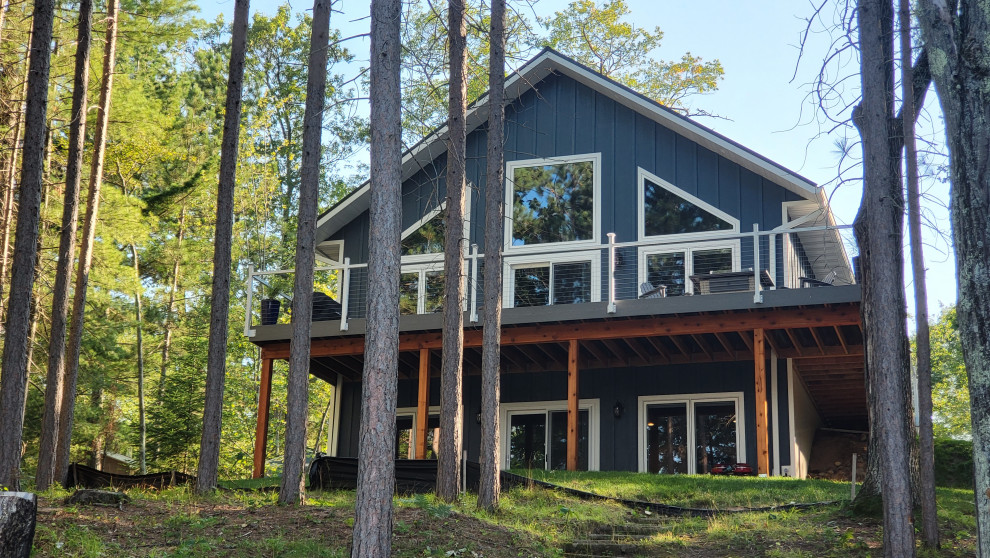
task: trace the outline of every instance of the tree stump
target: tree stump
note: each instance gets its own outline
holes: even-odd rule
[[[36,494],[24,492],[0,492],[0,556],[14,558],[26,558],[30,555],[35,531],[37,504]]]

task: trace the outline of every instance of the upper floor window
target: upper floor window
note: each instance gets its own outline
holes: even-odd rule
[[[406,231],[401,241],[401,256],[407,256],[437,254],[444,252],[445,234],[446,227],[445,222],[446,213],[443,206],[440,206],[421,221]]]
[[[506,228],[506,244],[511,248],[558,243],[596,243],[599,237],[600,154],[574,156],[509,162],[507,166],[507,203],[511,208],[511,217]]]
[[[639,169],[639,228],[640,238],[675,235],[692,236],[710,236],[728,232],[739,232],[739,221],[723,211],[684,191],[643,169]]]

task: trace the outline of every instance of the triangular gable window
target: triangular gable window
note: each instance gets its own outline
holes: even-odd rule
[[[401,256],[443,253],[444,249],[445,237],[445,211],[441,209],[437,211],[435,215],[424,223],[417,229],[409,233],[401,240]]]
[[[692,234],[736,230],[737,226],[733,219],[726,214],[669,185],[662,185],[655,181],[645,177],[642,179],[643,211],[643,235],[650,236]]]

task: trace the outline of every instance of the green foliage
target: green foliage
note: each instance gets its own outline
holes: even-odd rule
[[[968,385],[968,378],[958,331],[958,320],[955,305],[943,310],[936,321],[930,325],[932,373],[933,425],[935,438],[943,438],[970,439],[970,399]]]
[[[935,470],[936,485],[946,487],[972,489],[974,480],[973,457],[973,445],[971,441],[966,440],[936,439],[934,448]]]
[[[664,35],[658,27],[651,30],[639,28],[629,21],[630,10],[624,0],[612,0],[599,7],[594,0],[576,0],[550,17],[537,18],[539,23],[549,31],[549,35],[541,42],[546,46],[556,49],[603,74],[681,113],[692,113],[686,101],[690,96],[715,91],[723,75],[723,68],[718,60],[706,62],[686,52],[679,61],[666,61],[655,57]]]

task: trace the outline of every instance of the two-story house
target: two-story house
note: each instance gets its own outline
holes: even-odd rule
[[[867,420],[859,307],[860,291],[823,192],[805,178],[554,51],[546,49],[506,79],[506,172],[501,423],[502,467],[638,471],[656,473],[708,473],[716,464],[749,462],[762,474],[804,477],[815,432],[821,427],[865,429]],[[445,181],[445,129],[440,129],[413,146],[404,156],[398,435],[400,457],[429,458],[438,420],[442,297]],[[318,255],[334,289],[314,302],[311,373],[337,386],[327,450],[334,456],[357,456],[369,234],[369,186],[364,184],[322,215],[318,227]],[[476,461],[480,442],[481,305],[485,203],[487,98],[482,98],[469,109],[467,142],[466,279],[464,379],[464,449]],[[283,300],[281,317],[254,287],[272,279],[267,273],[252,273],[246,332],[261,349],[262,373],[255,474],[262,475],[273,359],[287,359],[290,333]]]

